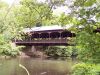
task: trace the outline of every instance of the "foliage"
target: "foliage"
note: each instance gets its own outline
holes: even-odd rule
[[[76,17],[81,19],[79,21],[77,24],[79,26],[83,27],[80,31],[80,27],[79,30],[79,32],[77,32],[77,36],[76,39],[78,40],[76,40],[78,47],[79,57],[81,60],[94,62],[96,63],[98,62],[99,64],[100,60],[99,60],[100,58],[99,54],[100,52],[100,41],[99,37],[100,39],[100,35],[99,33],[95,33],[94,30],[100,27],[100,23],[97,19],[97,17],[94,18],[94,15],[95,17],[98,13],[99,14],[100,9],[98,8],[100,8],[96,1],[97,0],[90,1],[92,0],[86,0],[88,1],[81,0],[81,2],[77,2],[79,1],[77,0],[76,1],[74,4],[75,7],[78,7],[78,11],[73,11],[77,14],[73,14],[78,16]],[[98,5],[95,5],[96,4]]]
[[[77,44],[78,44],[77,49],[78,49],[78,54],[80,54],[78,56],[79,59],[83,60],[83,61],[88,61],[88,62],[95,62],[96,64],[97,62],[99,63],[100,62],[99,58],[100,59],[99,53],[100,53],[100,42],[99,43],[100,39],[99,39],[100,38],[100,34],[99,33],[89,33],[90,32],[82,31],[82,32],[80,32],[80,34],[79,33],[77,38]],[[80,39],[81,39],[81,40]],[[80,40],[80,41],[79,40]]]
[[[11,44],[13,38],[18,37],[20,37],[17,35],[19,35],[17,31],[18,31],[19,27],[17,26],[15,21],[14,14],[12,11],[8,11],[8,9],[9,9],[7,4],[3,2],[0,1],[0,54],[5,55],[15,56],[18,55],[20,49],[18,48],[20,47],[13,47]]]
[[[99,75],[100,73],[100,68],[99,69],[98,71],[97,67],[100,65],[95,65],[91,64],[79,63],[81,64],[77,64],[73,66],[72,75]]]
[[[14,7],[9,11],[8,5],[0,1],[0,50],[2,53],[2,50],[8,51],[11,50],[10,43],[13,38],[20,38],[20,32],[18,32],[24,28],[29,27],[29,28],[34,26],[35,25],[39,26],[43,25],[60,24],[62,25],[71,24],[74,26],[70,29],[76,33],[76,37],[75,41],[77,46],[76,47],[78,51],[74,51],[79,53],[78,54],[79,59],[83,60],[84,61],[91,61],[96,63],[98,62],[99,64],[100,60],[99,61],[100,57],[99,55],[100,51],[100,35],[99,33],[95,33],[94,30],[100,27],[100,5],[99,0],[72,0],[73,2],[69,7],[71,11],[72,12],[66,15],[64,12],[60,17],[53,16],[55,15],[51,14],[53,13],[53,9],[55,9],[60,6],[64,6],[66,5],[65,1],[67,0],[46,0],[46,2],[39,3],[37,0],[21,0],[19,5]],[[54,51],[52,47],[49,53],[48,51],[47,53],[53,56],[57,55],[58,56],[69,56],[71,50],[68,53],[67,49],[61,49],[56,47],[56,48],[54,47],[55,50]],[[54,55],[51,54],[54,53]],[[68,48],[70,49],[72,48]]]
[[[70,6],[69,4],[70,11],[71,9],[71,13],[70,13],[66,15],[67,14],[62,14],[62,16],[61,16],[59,21],[61,22],[59,23],[66,25],[66,24],[70,24],[73,25],[70,29],[70,30],[75,32],[76,34],[76,39],[74,40],[76,43],[75,42],[76,46],[76,47],[78,51],[78,58],[86,62],[88,61],[89,62],[100,63],[100,59],[99,61],[100,57],[99,55],[100,51],[100,33],[95,33],[94,30],[97,30],[95,29],[100,28],[100,4],[98,0],[75,0]]]
[[[92,67],[88,65],[84,64],[77,64],[73,67],[73,71],[72,75],[91,75],[91,73]]]
[[[61,46],[62,47],[54,46],[53,47],[51,46],[44,48],[45,52],[48,56],[55,57],[67,57],[71,56],[72,52],[71,50],[68,50],[69,48]]]
[[[15,44],[10,40],[11,38],[12,37],[8,36],[10,34],[7,35],[2,34],[4,35],[2,35],[1,33],[0,38],[0,54],[5,55],[12,56],[16,56],[20,53],[19,52],[23,46],[15,46]]]
[[[29,27],[29,28],[34,26],[35,25],[39,26],[48,24],[50,20],[51,18],[52,20],[52,9],[51,11],[52,7],[51,8],[48,4],[44,3],[39,3],[38,1],[34,0],[23,0],[20,2],[20,6],[15,8],[16,19],[19,25],[23,27]]]
[[[72,19],[70,15],[67,15],[64,13],[63,12],[59,18],[59,21],[62,26],[68,24],[69,24]]]
[[[63,4],[64,0],[56,1],[58,0],[50,1],[51,2],[47,1],[42,3],[40,3],[36,0],[21,0],[19,5],[13,5],[10,7],[5,3],[1,1],[0,2],[0,38],[1,36],[0,41],[0,52],[7,55],[12,55],[17,54],[18,50],[19,52],[18,48],[12,49],[11,44],[10,46],[10,41],[11,43],[12,39],[16,38],[14,39],[20,39],[21,37],[20,33],[22,34],[24,33],[19,32],[24,28],[29,27],[29,28],[34,26],[35,24],[36,26],[45,25],[58,24],[57,21],[56,17],[52,15],[52,11],[53,13],[52,9],[57,6],[59,6],[62,2]]]
[[[76,44],[76,48],[78,53],[78,58],[83,61],[86,62],[92,63],[92,65],[90,64],[81,63],[74,66],[73,69],[72,75],[99,75],[100,73],[100,69],[98,71],[97,67],[99,67],[100,68],[100,66],[96,65],[93,65],[93,63],[100,63],[100,54],[99,56],[100,50],[100,33],[97,33],[93,31],[97,29],[98,28],[100,28],[100,0],[73,0],[73,2],[69,7],[71,11],[71,13],[70,13],[66,15],[67,14],[62,14],[62,15],[59,20],[61,24],[65,24],[63,25],[69,24],[73,25],[70,29],[70,30],[75,32],[76,34],[76,39],[73,41],[77,42],[74,44]]]
[[[0,0],[1,5],[0,3],[0,9],[3,9],[9,7],[7,6],[9,5],[4,2]]]
[[[11,44],[13,43],[8,39],[6,39],[8,38],[3,35],[0,35],[0,54],[5,55],[11,56],[15,56],[19,54],[19,49],[20,51],[22,47],[17,47]]]

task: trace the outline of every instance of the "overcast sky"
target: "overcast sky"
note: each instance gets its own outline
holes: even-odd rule
[[[10,6],[12,4],[14,0],[1,0],[7,2]]]
[[[53,12],[55,12],[52,14],[59,16],[62,12],[69,13],[71,11],[67,9],[69,8],[65,6],[66,7],[59,7],[59,8],[54,10]],[[13,0],[1,0],[6,2],[10,5],[15,1]],[[43,1],[42,2],[46,0],[38,0],[39,2]],[[15,0],[18,2],[20,0]]]

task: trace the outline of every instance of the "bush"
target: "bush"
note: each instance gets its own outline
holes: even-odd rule
[[[18,55],[19,54],[19,50],[13,49],[6,49],[8,50],[3,50],[2,54],[5,55],[14,57]]]
[[[94,65],[93,64],[91,65],[91,64],[80,63],[80,64],[77,64],[73,66],[73,68],[72,68],[72,75],[100,75],[100,65],[99,65],[99,68],[98,65]],[[98,67],[98,68],[97,67]]]
[[[62,46],[63,47],[53,46],[54,47],[51,46],[49,47],[48,47],[44,49],[46,54],[49,56],[56,57],[66,57],[71,56],[70,50],[69,52],[67,48]]]
[[[24,47],[22,46],[13,47],[9,44],[6,44],[1,47],[0,48],[0,53],[1,55],[5,55],[14,57],[18,55],[20,50],[22,50],[20,49]]]
[[[72,74],[73,75],[91,75],[91,73],[92,67],[88,65],[83,63],[84,64],[77,64],[73,67]]]

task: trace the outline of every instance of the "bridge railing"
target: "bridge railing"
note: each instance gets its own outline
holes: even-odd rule
[[[58,39],[43,39],[31,40],[16,40],[15,43],[66,43],[67,41],[67,39],[65,38],[60,38]]]

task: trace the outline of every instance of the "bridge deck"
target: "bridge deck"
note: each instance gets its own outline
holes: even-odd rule
[[[66,45],[66,46],[70,44],[67,43],[67,39],[65,38],[62,39],[62,38],[58,39],[48,39],[34,40],[24,40],[26,41],[21,40],[15,41],[15,44],[18,45],[30,45],[43,46],[48,46],[51,45],[49,46],[53,45],[51,46],[60,45]]]

